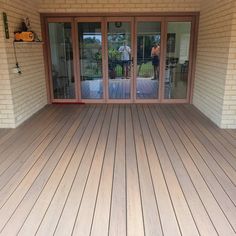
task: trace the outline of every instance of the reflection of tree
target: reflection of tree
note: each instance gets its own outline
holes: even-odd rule
[[[121,63],[120,60],[120,52],[118,50],[111,48],[108,51],[108,56],[109,60],[108,61],[109,72],[109,76],[112,80],[113,79],[116,77],[116,69],[117,65]]]
[[[108,42],[110,42],[123,43],[125,39],[126,40],[128,41],[128,39],[126,35],[124,34],[109,34],[108,37]]]
[[[97,60],[96,55],[100,50],[101,46],[101,44],[100,40],[94,37],[88,37],[86,38],[81,38],[80,42],[81,42],[80,46],[81,54],[82,58],[84,59]]]
[[[91,79],[102,76],[101,75],[102,61],[101,47],[102,48],[100,40],[94,36],[90,36],[92,37],[85,37],[87,38],[81,37],[80,40],[80,56],[82,65],[81,66],[81,74],[83,77],[83,79]]]
[[[99,39],[98,40],[95,36],[93,37],[89,37],[82,39],[83,43],[88,44],[96,44],[100,45],[101,43]]]
[[[109,59],[110,60],[120,60],[120,54],[118,50],[114,49],[110,48],[112,49],[109,49],[108,53]]]
[[[131,41],[130,39],[130,35],[124,34],[126,33],[123,33],[119,34],[109,34],[108,37],[109,49],[114,49],[118,50],[120,46],[122,46],[125,41],[129,44],[130,41]],[[131,45],[127,45],[129,46]]]

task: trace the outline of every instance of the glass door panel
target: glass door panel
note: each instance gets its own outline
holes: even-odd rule
[[[161,29],[161,22],[137,22],[137,49],[136,56],[137,54],[136,77],[136,99],[158,99],[159,95],[158,93],[159,87],[159,80],[160,58],[160,51]]]
[[[165,78],[165,82],[164,99],[187,99],[188,89],[188,77],[189,69],[190,49],[191,27],[191,22],[168,22],[167,29],[167,40],[166,57]]]
[[[50,52],[51,66],[52,88],[52,94],[54,99],[76,99],[75,92],[75,83],[73,67],[73,54],[72,41],[72,37],[71,22],[64,23],[58,22],[48,22],[49,36]]]
[[[131,70],[132,58],[131,53],[132,55],[131,49],[132,51],[131,44],[131,22],[107,22],[107,36],[108,68],[108,78],[109,82],[108,83],[109,99],[131,99]]]
[[[82,22],[78,24],[79,51],[80,71],[81,93],[81,99],[103,99],[103,82],[102,59],[102,43],[101,22]]]

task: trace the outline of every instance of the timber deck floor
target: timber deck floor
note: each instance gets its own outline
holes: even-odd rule
[[[16,129],[8,130],[0,130],[0,234],[5,236],[16,235],[72,235],[115,236],[138,235],[155,236],[163,235],[172,236],[218,235],[227,236],[236,235],[236,130],[223,130],[218,128],[191,105],[146,105],[52,105],[46,107]]]

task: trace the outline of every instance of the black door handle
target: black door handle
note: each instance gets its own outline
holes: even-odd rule
[[[131,65],[134,66],[134,58],[132,57],[130,61],[131,61]]]

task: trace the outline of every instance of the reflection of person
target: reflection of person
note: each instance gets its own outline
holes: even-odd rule
[[[126,78],[128,77],[129,71],[129,66],[130,56],[131,50],[129,46],[127,46],[127,42],[125,40],[123,46],[120,47],[118,51],[121,53],[122,69],[122,75]]]
[[[159,76],[159,70],[160,58],[159,60],[160,52],[160,45],[155,43],[154,46],[153,46],[151,51],[152,63],[154,70],[154,78],[152,79],[157,80]]]

